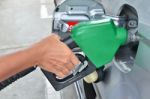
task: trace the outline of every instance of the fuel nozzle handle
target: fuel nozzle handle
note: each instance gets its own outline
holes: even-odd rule
[[[58,91],[64,88],[77,81],[83,78],[97,69],[95,67],[90,61],[86,61],[86,56],[81,55],[77,54],[76,55],[81,62],[82,63],[78,66],[83,67],[85,66],[87,68],[79,69],[81,68],[77,69],[79,68],[75,69],[80,71],[79,72],[77,71],[78,72],[74,71],[76,72],[75,74],[73,69],[73,73],[72,73],[68,76],[64,78],[60,79],[58,79],[56,75],[52,73],[45,70],[41,69],[44,74],[48,80],[52,85],[56,91]],[[65,37],[62,41],[61,39],[61,41],[68,45],[69,48],[72,49],[77,47],[76,43],[72,40],[70,36]]]
[[[71,49],[78,47],[78,46],[73,40],[70,35],[68,35],[62,39],[60,40],[63,42]]]

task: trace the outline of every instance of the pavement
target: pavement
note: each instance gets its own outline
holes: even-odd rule
[[[18,50],[23,49],[38,41],[47,36],[50,35],[51,31],[51,27],[52,15],[54,7],[53,0],[0,0],[0,55],[2,55],[14,52]],[[9,86],[4,89],[4,90],[0,91],[0,99],[55,99],[60,99],[60,92],[56,92],[45,78],[39,69],[37,69],[37,70],[18,80]]]

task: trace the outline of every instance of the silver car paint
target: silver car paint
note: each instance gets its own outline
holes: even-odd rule
[[[106,80],[103,82],[97,84],[98,89],[102,96],[102,99],[149,99],[150,95],[149,93],[150,89],[149,82],[150,84],[150,75],[149,77],[150,71],[150,66],[149,68],[150,60],[149,62],[150,56],[150,23],[149,14],[150,12],[149,7],[150,1],[146,0],[102,0],[101,3],[103,4],[106,11],[106,13],[108,13],[112,15],[117,15],[119,12],[122,5],[127,4],[135,8],[137,11],[139,19],[139,25],[138,30],[141,37],[140,43],[138,49],[137,55],[136,56],[135,63],[133,67],[131,72],[126,74],[119,71],[115,66],[111,66],[110,70],[109,68],[109,73],[107,76],[107,80]]]

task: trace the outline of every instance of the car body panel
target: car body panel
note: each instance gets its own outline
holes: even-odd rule
[[[127,4],[135,8],[138,14],[139,21],[138,32],[139,36],[140,34],[140,41],[137,53],[135,60],[135,63],[132,69],[132,71],[126,74],[119,71],[115,66],[111,66],[108,71],[109,71],[105,81],[97,84],[97,86],[101,93],[102,97],[102,99],[149,99],[150,95],[149,93],[150,89],[149,82],[150,84],[150,75],[149,77],[150,71],[150,66],[149,68],[150,60],[149,62],[150,56],[150,21],[149,16],[150,10],[148,9],[150,2],[150,1],[146,0],[104,0],[100,2],[103,4],[107,14],[116,15],[119,13],[121,7],[125,4]]]

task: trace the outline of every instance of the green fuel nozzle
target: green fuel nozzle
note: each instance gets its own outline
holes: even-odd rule
[[[113,21],[114,20],[109,19],[106,19],[102,20],[94,21],[82,22],[73,27],[72,31],[71,32],[71,36],[72,38],[76,43],[79,47],[85,54],[88,58],[96,67],[97,68],[99,68],[104,65],[110,62],[113,58],[116,52],[119,48],[122,45],[126,42],[127,38],[127,31],[125,28],[116,26]]]

